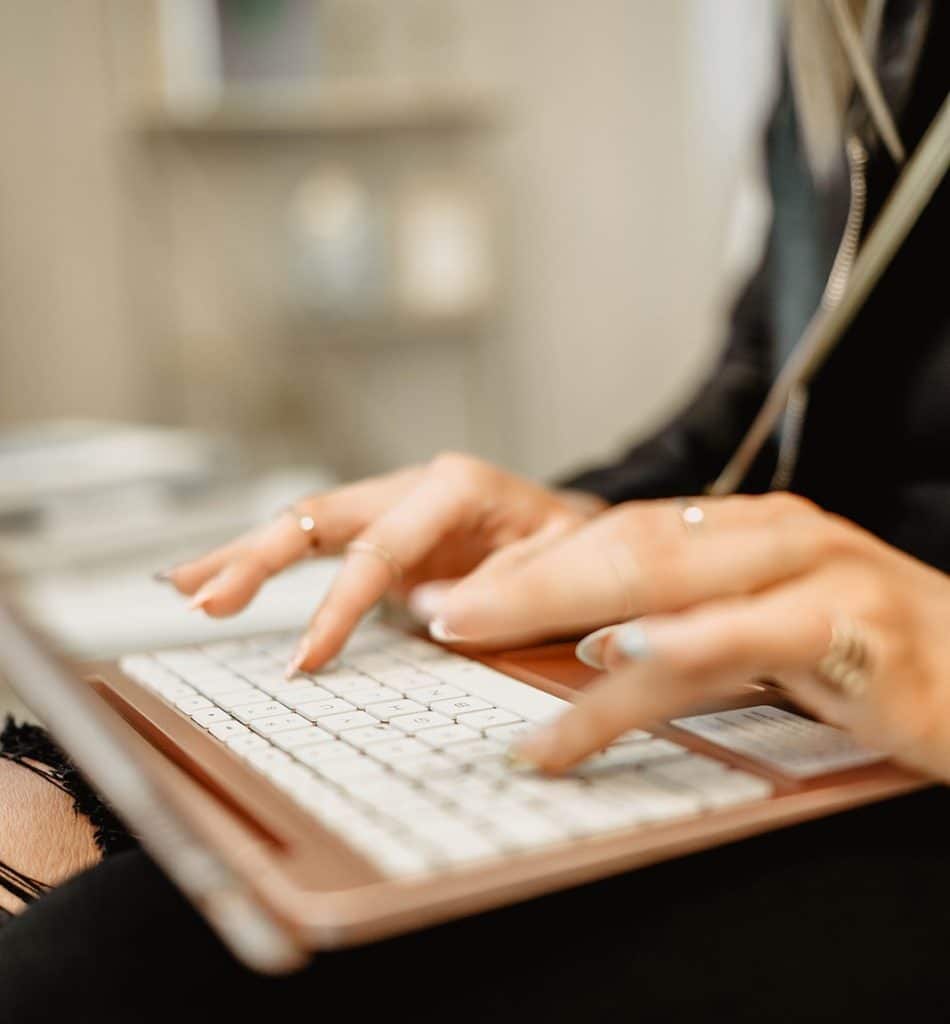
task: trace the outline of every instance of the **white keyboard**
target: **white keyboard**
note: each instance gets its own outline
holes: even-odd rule
[[[318,673],[287,682],[283,671],[296,639],[288,633],[123,658],[124,673],[161,697],[263,774],[390,877],[419,874],[546,847],[573,839],[695,816],[713,810],[767,798],[773,790],[769,782],[637,729],[563,778],[549,779],[511,771],[503,755],[515,736],[564,710],[566,703],[478,663],[381,625],[361,628],[338,660]]]

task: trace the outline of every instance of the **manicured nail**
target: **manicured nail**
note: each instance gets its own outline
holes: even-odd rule
[[[407,607],[409,611],[418,622],[426,624],[437,618],[446,598],[447,586],[442,582],[419,584],[408,594]]]
[[[606,638],[618,628],[615,624],[598,629],[586,636],[575,646],[575,656],[583,663],[597,670],[602,671],[606,668],[602,658],[603,645]]]
[[[448,628],[443,619],[436,617],[430,622],[428,628],[429,633],[432,639],[442,643],[453,643],[461,641],[463,638]]]
[[[522,754],[519,750],[510,749],[505,752],[505,761],[508,769],[514,773],[524,773],[537,772],[538,766],[534,761]]]
[[[173,583],[173,579],[174,567],[156,572],[152,576],[153,580],[160,583]]]
[[[617,649],[626,657],[643,660],[651,655],[651,649],[648,636],[643,627],[637,623],[627,623],[617,629],[614,642]]]
[[[285,678],[289,680],[293,678],[299,671],[309,652],[309,642],[307,637],[302,637],[297,646],[293,655],[288,663],[285,672]]]
[[[189,603],[189,610],[195,611],[204,609],[205,605],[216,595],[217,587],[213,580],[212,583],[207,584],[198,590]]]

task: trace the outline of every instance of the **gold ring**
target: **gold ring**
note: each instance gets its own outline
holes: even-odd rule
[[[295,506],[288,506],[283,513],[291,516],[300,530],[307,538],[309,543],[312,548],[318,548],[320,543],[316,531],[316,520],[311,514],[299,511]]]
[[[347,554],[354,552],[370,554],[386,562],[396,581],[403,577],[403,568],[392,553],[380,545],[370,541],[358,539],[348,543],[346,547]]]
[[[823,683],[846,697],[859,698],[866,692],[870,679],[870,658],[865,639],[856,624],[849,619],[841,618],[832,623],[831,638],[827,651],[816,666],[816,675]]]
[[[705,513],[702,507],[687,499],[680,497],[677,501],[680,517],[687,532],[692,533],[696,531],[702,526],[705,521]]]

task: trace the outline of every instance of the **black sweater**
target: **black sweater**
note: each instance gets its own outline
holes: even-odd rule
[[[950,570],[950,247],[947,183],[945,179],[870,298],[811,386],[800,451],[790,489],[860,523],[887,540],[945,570]],[[790,181],[809,174],[803,157],[788,147],[790,99],[785,89],[769,127],[767,148],[775,216],[763,262],[736,306],[722,358],[697,394],[664,429],[631,449],[618,462],[589,470],[568,481],[568,485],[598,494],[610,501],[699,493],[720,472],[755,415],[773,379],[783,350],[781,307],[789,263],[804,257],[789,235],[802,228],[801,189],[788,189]],[[950,88],[950,5],[939,0],[932,5],[924,43],[912,57],[903,53],[909,16],[920,13],[921,3],[890,3],[878,60],[885,89],[898,112],[899,133],[911,154]],[[820,191],[809,181],[804,188],[813,198],[807,219],[825,240],[842,228],[850,190],[843,174],[831,187]],[[894,165],[882,147],[874,147],[867,169],[868,201],[864,235],[897,178]],[[760,454],[741,490],[766,491],[774,470],[778,446],[773,440]]]

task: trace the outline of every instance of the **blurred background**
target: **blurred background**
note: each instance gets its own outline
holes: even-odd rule
[[[303,492],[454,448],[470,451],[542,478],[606,456],[668,416],[714,359],[734,290],[757,256],[769,214],[758,179],[757,137],[772,90],[777,9],[763,0],[230,0],[8,0],[0,5],[0,77],[3,142],[0,160],[0,553],[32,611],[75,653],[88,655],[198,638],[207,629],[149,581],[146,572],[260,519]],[[253,615],[220,629],[272,628],[306,616],[323,569],[310,568],[278,584]]]

